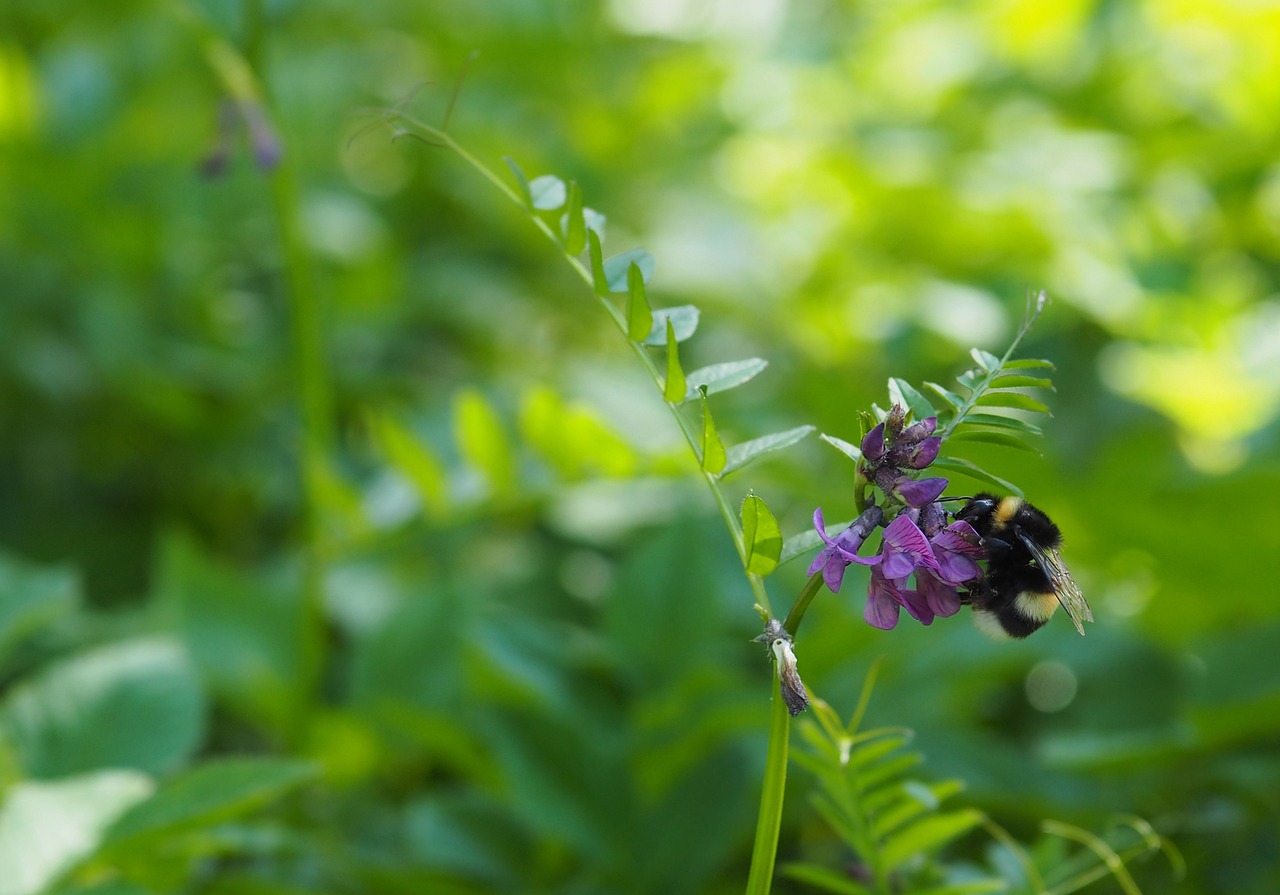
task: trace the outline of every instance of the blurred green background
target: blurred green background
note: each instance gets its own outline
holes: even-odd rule
[[[1280,5],[1256,0],[839,3],[796,0],[491,0],[487,2],[9,3],[0,42],[0,893],[735,892],[744,883],[763,762],[770,676],[738,558],[660,398],[589,293],[516,209],[449,151],[360,129],[391,103],[436,123],[474,50],[449,132],[489,167],[572,178],[608,220],[606,254],[643,245],[658,258],[650,299],[702,308],[700,332],[681,348],[685,369],[751,355],[770,360],[762,377],[713,401],[727,443],[803,424],[856,441],[856,411],[884,398],[887,376],[948,382],[974,345],[1002,353],[1033,289],[1056,300],[1024,349],[1059,365],[1042,455],[971,452],[1061,522],[1069,560],[1099,619],[1080,640],[1062,617],[1025,644],[989,644],[962,616],[884,633],[863,624],[860,569],[812,609],[797,648],[808,685],[847,716],[872,660],[885,657],[870,719],[914,728],[926,775],[964,779],[964,799],[1029,841],[1046,816],[1101,830],[1119,811],[1141,814],[1178,844],[1190,866],[1179,884],[1159,860],[1134,869],[1148,892],[1280,892],[1280,520]],[[852,516],[850,462],[813,437],[726,480],[733,500],[754,488],[793,535],[820,503],[830,520]],[[203,176],[227,96],[218,47],[232,47],[252,66],[283,149],[282,168],[264,174],[240,132],[222,176]],[[805,800],[812,781],[793,772],[780,856],[847,860]],[[775,608],[786,607],[804,579],[801,560],[768,579]],[[974,833],[950,854],[980,864],[990,839]]]

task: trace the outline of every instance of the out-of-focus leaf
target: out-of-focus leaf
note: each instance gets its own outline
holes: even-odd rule
[[[532,206],[536,209],[546,211],[558,209],[564,205],[567,197],[567,189],[565,183],[558,177],[554,175],[543,175],[528,183]]]
[[[700,312],[696,306],[686,305],[654,310],[653,328],[644,343],[650,345],[664,345],[666,340],[666,324],[670,322],[674,330],[676,342],[684,342],[693,335],[697,328]]]
[[[1051,379],[1021,375],[1011,375],[1003,373],[993,380],[991,387],[993,389],[1026,388],[1039,388],[1055,390]]]
[[[632,262],[627,273],[628,294],[627,313],[627,334],[630,339],[640,341],[646,338],[653,327],[653,314],[646,293],[643,275],[638,265]]]
[[[1036,412],[1050,415],[1050,409],[1043,403],[1026,395],[1014,392],[989,391],[977,399],[977,406],[1006,407]]]
[[[940,398],[952,409],[959,409],[964,403],[964,399],[957,394],[937,383],[929,381],[923,383],[924,387]]]
[[[505,494],[514,489],[516,474],[516,459],[514,449],[496,411],[484,396],[474,389],[464,389],[455,397],[454,410],[455,433],[460,454],[470,467],[483,476],[494,494]]]
[[[987,443],[1022,450],[1040,456],[1041,452],[1017,436],[1004,432],[987,431],[982,429],[961,426],[949,437],[948,442],[974,442]]]
[[[117,852],[145,848],[157,838],[227,820],[255,809],[313,777],[318,769],[312,764],[290,759],[241,757],[220,759],[203,764],[166,783],[149,798],[135,805],[118,819],[107,832],[104,844]]]
[[[607,224],[607,217],[603,214],[589,207],[583,207],[583,213],[584,223],[588,231],[596,233],[599,240],[603,241]]]
[[[519,418],[520,437],[541,459],[555,468],[565,478],[571,480],[594,475],[623,476],[633,473],[639,464],[635,449],[587,407],[576,403],[567,404],[552,390],[543,386],[535,386],[527,391],[522,400]]]
[[[692,398],[696,390],[703,389],[709,395],[728,390],[751,380],[767,367],[767,361],[760,358],[752,358],[744,360],[725,362],[700,368],[687,374],[686,378],[690,389],[687,398]]]
[[[564,239],[564,248],[567,253],[576,257],[583,251],[586,245],[586,224],[584,216],[581,189],[575,180],[570,183],[568,190],[568,202],[567,209],[562,221],[562,231]]]
[[[734,446],[729,449],[727,462],[721,473],[722,477],[742,468],[756,458],[768,452],[783,449],[800,441],[816,429],[811,425],[804,425],[786,431],[769,434]]]
[[[683,401],[687,391],[686,381],[679,360],[678,343],[672,322],[668,319],[666,323],[666,341],[667,351],[666,376],[663,393],[664,399],[670,403],[679,403]]]
[[[508,156],[504,156],[503,160],[515,178],[517,185],[517,191],[522,198],[526,207],[533,208],[533,199],[529,182],[523,170],[515,160]]]
[[[975,348],[970,351],[971,356],[981,369],[989,373],[997,371],[1001,366],[1000,359],[991,353]]]
[[[923,395],[904,379],[894,377],[889,379],[888,388],[891,403],[900,404],[912,411],[916,420],[936,416],[936,411],[933,406]]]
[[[884,867],[889,870],[894,870],[913,857],[933,851],[955,838],[976,827],[983,819],[981,812],[971,809],[963,809],[929,816],[905,828],[883,842],[881,856]]]
[[[368,415],[370,430],[376,445],[386,460],[413,484],[427,510],[437,516],[445,514],[448,507],[448,483],[445,467],[426,444],[389,413],[374,411]]]
[[[55,663],[12,689],[0,709],[0,726],[17,751],[21,765],[32,778],[55,778],[103,768],[129,768],[157,774],[174,769],[193,754],[203,734],[205,706],[196,671],[180,644],[168,639],[141,639],[105,646]]]
[[[820,435],[820,439],[834,447],[856,462],[861,460],[862,456],[861,451],[859,447],[835,436],[824,433]]]
[[[973,462],[961,458],[949,457],[938,457],[931,466],[937,468],[954,470],[978,481],[995,486],[1017,496],[1023,496],[1021,489],[1017,488],[1014,484],[987,471]]]
[[[1021,358],[1010,360],[1003,365],[1003,370],[1041,369],[1056,370],[1056,366],[1050,361],[1046,359]]]
[[[701,469],[714,475],[721,472],[726,466],[726,452],[716,428],[704,393],[701,400],[703,415],[703,435],[701,447]]]
[[[169,534],[161,542],[158,565],[154,573],[157,609],[177,632],[224,711],[275,735],[281,734],[296,714],[301,699],[302,659],[297,638],[281,632],[296,632],[303,621],[297,576],[290,574],[272,574],[215,563],[189,538]]]
[[[656,263],[653,255],[642,249],[634,249],[606,259],[603,263],[603,271],[611,293],[624,293],[628,291],[629,268],[634,264],[640,268],[645,285],[652,280]]]
[[[8,650],[35,632],[74,612],[80,602],[80,587],[78,577],[71,569],[63,567],[41,567],[27,564],[8,556],[0,555],[0,661],[4,658]]]
[[[599,296],[604,296],[610,293],[609,281],[604,268],[602,250],[602,237],[595,228],[589,228],[587,232],[590,270],[592,277],[593,290]]]
[[[1002,879],[989,878],[969,881],[961,883],[946,884],[941,886],[917,890],[912,895],[990,895],[990,893],[1006,893],[1011,891],[1009,883]]]
[[[782,545],[781,533],[775,517],[761,498],[753,494],[748,494],[743,503],[741,510],[744,544],[747,555],[746,568],[748,572],[766,577],[777,568]]]
[[[104,770],[49,782],[27,781],[18,783],[8,788],[0,817],[0,895],[36,895],[97,850],[104,832],[125,810],[149,796],[155,786],[148,775],[132,770]]]
[[[791,862],[782,864],[778,869],[781,875],[805,884],[815,889],[840,895],[874,895],[873,890],[855,882],[845,873],[839,872],[817,864],[807,863]]]
[[[1042,430],[1037,425],[1019,418],[993,414],[976,412],[967,414],[959,429],[971,425],[978,425],[1025,432],[1034,435],[1042,435]]]

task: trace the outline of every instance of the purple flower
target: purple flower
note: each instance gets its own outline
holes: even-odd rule
[[[901,442],[890,452],[889,459],[894,465],[916,469],[923,469],[931,465],[938,455],[942,441],[941,436],[929,436],[918,442],[910,443]]]
[[[931,436],[936,429],[937,423],[937,416],[932,416],[919,421],[904,429],[897,440],[897,444],[914,444],[922,442],[926,437]]]
[[[967,521],[957,521],[937,532],[930,541],[933,553],[938,563],[937,578],[951,585],[958,585],[977,577],[982,573],[975,558],[981,558],[985,553],[980,537]]]
[[[936,571],[939,567],[928,540],[913,520],[905,513],[900,515],[885,529],[881,554],[883,558],[881,572],[887,579],[904,579],[918,568],[928,568]]]
[[[882,561],[882,556],[859,557],[857,551],[868,536],[882,520],[883,514],[879,507],[873,506],[866,510],[843,532],[833,538],[827,536],[821,507],[814,510],[813,520],[815,528],[826,545],[815,557],[808,570],[808,574],[812,575],[821,570],[825,584],[834,594],[839,592],[845,570],[849,564],[854,562],[865,565],[874,565]]]

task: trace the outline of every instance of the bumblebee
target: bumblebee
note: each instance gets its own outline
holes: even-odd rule
[[[1060,529],[1045,513],[1019,497],[979,493],[968,501],[954,516],[959,520],[967,521],[981,537],[987,560],[986,577],[970,584],[968,598],[974,608],[975,622],[984,633],[997,638],[1024,638],[1043,626],[1061,604],[1079,633],[1084,634],[1083,621],[1093,621],[1092,613],[1082,593],[1063,562],[1059,552],[1062,541]]]

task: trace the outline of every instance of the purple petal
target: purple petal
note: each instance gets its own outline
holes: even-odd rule
[[[921,441],[932,434],[936,429],[937,417],[933,416],[919,421],[908,427],[903,432],[897,441],[912,444]]]
[[[937,533],[932,540],[933,545],[949,551],[974,556],[981,556],[986,552],[981,545],[980,537],[976,531],[968,522],[961,520],[951,524]]]
[[[956,588],[943,582],[927,571],[917,572],[916,579],[917,590],[926,600],[929,608],[937,617],[949,617],[959,611],[961,604]]]
[[[891,630],[896,626],[899,616],[900,604],[893,591],[882,578],[873,573],[864,610],[864,618],[867,623],[883,630]]]
[[[811,576],[824,567],[828,560],[830,555],[828,550],[824,548],[815,557],[808,568],[807,575]]]
[[[838,593],[842,585],[843,576],[848,564],[837,554],[829,557],[822,570],[824,582],[833,593]]]
[[[885,450],[885,444],[884,437],[885,425],[882,421],[865,435],[861,444],[861,451],[865,459],[873,461],[880,459],[883,455]]]
[[[916,524],[905,513],[899,515],[884,531],[884,541],[892,549],[885,552],[905,554],[910,560],[913,567],[937,568],[937,561],[934,556],[928,540]],[[884,573],[886,577],[892,578],[905,576],[896,575],[885,569]],[[887,557],[885,562],[886,567],[892,557]]]
[[[897,490],[898,495],[911,507],[922,507],[936,500],[942,493],[948,485],[948,480],[940,477],[935,477],[906,482],[900,485]]]
[[[814,509],[813,522],[815,528],[824,542],[829,546],[833,545],[833,540],[826,534],[825,527],[824,517],[820,507]]]
[[[899,591],[904,601],[904,605],[910,615],[922,624],[927,626],[931,624],[935,616],[926,597],[915,590],[904,590]]]
[[[957,585],[978,577],[981,570],[974,560],[966,556],[946,551],[938,551],[934,554],[938,557],[939,568],[937,574],[941,580],[953,585]]]

